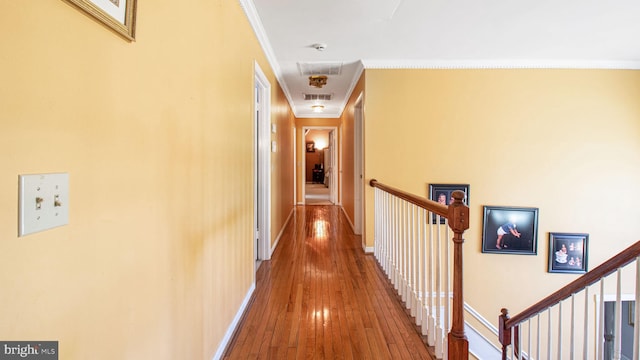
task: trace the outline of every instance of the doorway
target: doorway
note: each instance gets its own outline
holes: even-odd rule
[[[337,127],[303,127],[303,143],[301,177],[302,185],[302,195],[305,205],[335,205],[337,201],[337,150],[336,146],[337,142]]]
[[[617,301],[604,301],[604,355],[603,359],[607,360],[618,359],[633,359],[634,333],[634,314],[636,310],[635,302],[630,295],[621,299],[620,304],[620,309],[616,309]],[[617,336],[615,331],[616,327],[620,330]],[[620,353],[617,353],[616,347],[620,346]]]
[[[254,186],[254,249],[255,269],[257,271],[261,261],[270,259],[271,252],[270,242],[270,200],[271,196],[270,189],[270,133],[270,84],[265,75],[257,63],[255,63],[254,68]]]

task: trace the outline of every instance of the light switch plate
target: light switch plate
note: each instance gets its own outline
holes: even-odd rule
[[[46,230],[68,224],[69,212],[69,175],[66,173],[53,173],[47,174],[19,175],[19,236],[24,236],[29,234]]]

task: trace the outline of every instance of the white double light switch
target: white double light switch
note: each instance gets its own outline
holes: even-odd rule
[[[24,236],[29,234],[46,230],[68,224],[69,214],[69,175],[66,173],[53,173],[47,174],[19,175],[19,236]]]

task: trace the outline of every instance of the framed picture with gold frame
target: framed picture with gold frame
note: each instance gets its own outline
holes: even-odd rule
[[[102,23],[123,37],[131,41],[135,40],[136,0],[64,0],[75,6]]]

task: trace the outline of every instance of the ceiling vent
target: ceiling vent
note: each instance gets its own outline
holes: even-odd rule
[[[297,63],[299,71],[302,76],[318,75],[340,75],[342,70],[343,63],[330,63],[326,62],[306,63],[301,63]]]
[[[320,100],[324,100],[328,101],[332,99],[332,94],[303,94],[304,96],[304,100],[313,101]]]

